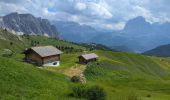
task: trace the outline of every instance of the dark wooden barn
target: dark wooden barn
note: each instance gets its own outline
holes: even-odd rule
[[[60,64],[60,56],[62,53],[61,51],[56,48],[52,46],[42,46],[38,47],[33,47],[28,49],[24,52],[25,54],[25,59],[27,62],[35,64],[41,66],[59,66]]]

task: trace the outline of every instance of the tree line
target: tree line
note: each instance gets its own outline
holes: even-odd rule
[[[71,46],[67,46],[55,45],[55,47],[62,51],[66,53],[70,53],[83,52],[83,49],[79,48],[81,49],[77,48],[75,48]],[[30,41],[30,45],[33,46],[39,46],[42,44],[40,42],[35,40],[31,40],[29,35],[25,34],[21,36],[24,37],[28,40]],[[69,42],[67,42],[73,44],[75,43]],[[60,40],[60,41],[64,41],[65,40]],[[67,41],[65,41],[65,42],[66,42]]]
[[[56,49],[57,48],[62,51],[66,53],[70,53],[79,52],[83,52],[83,50],[82,49],[78,49],[73,47],[65,46],[60,46],[56,45]]]

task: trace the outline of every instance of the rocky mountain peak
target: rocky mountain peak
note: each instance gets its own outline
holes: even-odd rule
[[[29,34],[42,35],[54,37],[58,37],[58,33],[56,28],[52,25],[51,24],[47,19],[43,19],[34,17],[32,14],[19,14],[15,12],[16,13],[12,13],[7,15],[3,17],[2,16],[2,21],[1,23],[3,23],[3,26],[0,24],[0,26],[8,29],[9,30],[17,32],[21,32],[25,34]]]
[[[124,29],[123,32],[130,34],[147,34],[152,32],[150,31],[152,28],[150,23],[146,21],[144,17],[140,16],[138,17],[137,17],[128,21],[126,24]]]

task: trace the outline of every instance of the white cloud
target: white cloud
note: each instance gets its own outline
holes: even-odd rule
[[[119,22],[115,24],[114,25],[113,29],[116,30],[122,30],[125,26],[125,22]]]
[[[104,24],[104,28],[111,30],[115,29],[114,28],[112,24]]]
[[[134,14],[131,14],[132,19],[133,18],[137,16],[141,16],[145,17],[147,21],[154,22],[155,22],[155,18],[154,20],[152,13],[148,10],[147,9],[137,5],[138,6],[134,6],[133,9]]]
[[[90,9],[90,14],[94,16],[98,16],[102,18],[108,19],[113,17],[113,16],[110,11],[107,10],[109,9],[107,9],[101,5],[99,4],[94,3],[90,2],[92,3],[88,3],[89,11]]]
[[[85,10],[87,7],[85,3],[82,3],[78,2],[75,7],[76,9],[82,11],[80,10]]]
[[[4,15],[12,12],[21,12],[19,13],[27,12],[27,8],[26,10],[25,7],[21,7],[14,4],[9,3],[8,5],[8,3],[0,2],[0,15]]]
[[[70,21],[79,22],[80,20],[78,16],[74,15],[72,15],[68,20]]]
[[[42,0],[0,0],[0,15],[4,15],[13,12],[26,13],[30,13],[36,16],[50,19],[51,20],[73,21],[81,23],[90,25],[94,27],[98,27],[103,28],[114,30],[116,29],[119,30],[123,28],[126,21],[130,19],[138,16],[142,16],[146,18],[148,22],[165,22],[170,20],[170,5],[169,7],[170,1],[166,0],[113,0],[50,0],[46,1]]]

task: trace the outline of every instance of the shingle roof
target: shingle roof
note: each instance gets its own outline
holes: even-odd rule
[[[62,52],[56,48],[52,46],[42,46],[40,47],[32,47],[31,49],[41,56],[41,57],[45,57],[55,55],[63,53]]]
[[[87,60],[97,58],[99,56],[94,53],[92,53],[90,54],[81,55],[83,58]]]

